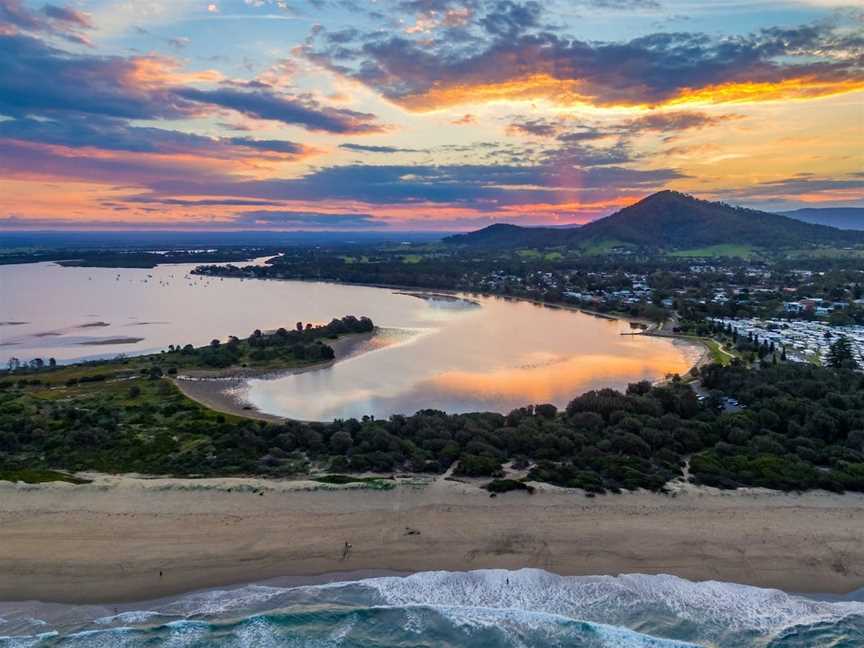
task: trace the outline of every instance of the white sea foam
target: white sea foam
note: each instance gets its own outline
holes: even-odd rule
[[[601,648],[699,648],[691,643],[653,637],[625,628],[621,628],[599,623],[579,623],[570,618],[543,612],[535,612],[517,609],[435,606],[434,610],[448,619],[451,623],[464,628],[486,629],[493,628],[507,635],[509,639],[517,645],[523,644],[519,636],[531,636],[533,646],[540,639],[550,644],[560,638],[570,638],[578,634],[582,645],[589,645]],[[572,627],[575,622],[581,626],[578,630]]]
[[[257,608],[290,589],[258,585],[249,585],[242,587],[226,590],[209,590],[192,594],[175,600],[161,608],[160,613],[186,617],[195,616],[210,616],[224,614],[233,611]]]
[[[483,570],[468,572],[427,572],[404,577],[388,577],[365,580],[362,584],[375,590],[385,604],[397,606],[426,605],[441,607],[492,608],[540,612],[626,627],[637,611],[651,610],[652,616],[668,619],[667,623],[686,622],[697,625],[709,636],[733,633],[752,633],[764,636],[778,634],[792,627],[837,622],[852,615],[864,618],[864,603],[854,602],[832,603],[812,600],[775,590],[715,581],[693,582],[669,575],[630,575],[620,576],[562,577],[541,570],[525,569],[519,571]]]
[[[165,615],[160,612],[145,610],[139,611],[129,611],[110,616],[102,617],[95,619],[93,623],[101,625],[124,624],[142,624],[150,622]]]
[[[51,631],[32,636],[21,637],[15,636],[0,636],[0,640],[4,648],[35,648],[46,641],[58,636],[57,631]]]
[[[813,600],[779,591],[714,581],[694,582],[667,575],[563,577],[533,568],[516,571],[429,572],[403,577],[390,577],[295,587],[256,585],[199,592],[137,610],[84,620],[76,627],[85,631],[63,636],[62,646],[138,646],[159,636],[160,646],[208,646],[215,628],[220,628],[218,646],[317,646],[331,648],[352,643],[356,631],[365,635],[371,630],[363,611],[377,615],[377,631],[394,629],[417,640],[450,627],[466,638],[501,637],[504,646],[571,645],[574,637],[591,648],[680,648],[686,646],[762,646],[779,637],[791,637],[799,642],[789,645],[810,646],[799,637],[827,637],[830,645],[832,627],[853,639],[864,636],[864,602],[830,602]],[[54,646],[53,639],[31,624],[33,631],[29,637],[0,637],[0,647]],[[329,629],[314,621],[306,628],[303,615],[340,610]],[[302,639],[292,645],[295,637],[286,635],[284,624],[300,623]]]

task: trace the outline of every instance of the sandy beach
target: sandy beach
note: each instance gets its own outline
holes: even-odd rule
[[[637,573],[668,573],[694,580],[716,579],[800,592],[848,592],[864,584],[864,496],[821,493],[791,495],[767,491],[724,492],[681,485],[675,497],[644,493],[587,498],[582,493],[541,485],[537,494],[512,493],[493,498],[473,484],[426,477],[403,480],[391,491],[327,487],[310,482],[239,479],[181,480],[99,476],[89,485],[54,484],[30,486],[0,483],[0,599],[69,602],[115,602],[148,599],[197,589],[280,577],[369,570],[409,571],[536,567],[565,575]]]

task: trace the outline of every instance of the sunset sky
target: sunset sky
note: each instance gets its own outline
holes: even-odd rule
[[[529,224],[586,222],[663,188],[768,210],[864,204],[864,11],[834,0],[273,0],[72,0],[69,4],[0,0],[0,228],[337,229],[465,230],[497,222]]]

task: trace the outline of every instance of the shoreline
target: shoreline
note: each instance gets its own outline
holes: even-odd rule
[[[0,600],[95,603],[143,601],[203,589],[285,578],[316,578],[337,572],[405,572],[535,567],[563,575],[666,573],[693,580],[716,580],[783,589],[788,592],[847,593],[864,586],[864,527],[856,522],[864,517],[864,496],[821,492],[792,494],[756,489],[725,491],[677,483],[674,496],[641,492],[586,498],[582,492],[538,484],[538,494],[511,493],[492,498],[478,486],[482,480],[451,481],[418,475],[400,480],[394,490],[381,492],[357,486],[335,487],[304,481],[244,478],[172,479],[90,475],[95,481],[83,486],[0,484]],[[349,556],[344,556],[344,542],[353,544]]]
[[[373,332],[348,334],[327,343],[334,349],[335,359],[299,367],[279,369],[275,368],[262,369],[248,368],[238,368],[226,370],[190,370],[181,375],[170,380],[184,396],[212,410],[224,414],[275,423],[299,419],[293,419],[259,411],[240,397],[235,391],[243,387],[249,379],[292,375],[329,368],[339,362],[364,352],[358,348],[376,337],[381,330],[377,326]]]

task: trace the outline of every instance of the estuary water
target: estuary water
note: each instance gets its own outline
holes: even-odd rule
[[[129,269],[65,268],[52,263],[0,266],[0,361],[55,358],[59,362],[158,351],[172,344],[204,345],[214,338],[249,335],[254,329],[290,328],[299,322],[324,323],[347,314],[369,316],[383,331],[365,351],[328,367],[284,376],[250,381],[241,396],[261,411],[304,420],[327,420],[368,415],[412,414],[420,409],[433,408],[450,412],[505,411],[525,404],[550,402],[562,406],[579,393],[598,387],[624,388],[631,381],[660,379],[669,373],[685,373],[701,353],[699,348],[670,339],[620,334],[632,332],[629,323],[518,301],[467,295],[453,296],[314,282],[223,279],[191,275],[192,265],[165,265],[145,270]]]
[[[0,648],[27,647],[107,648],[161,646],[192,648],[268,648],[272,647],[337,648],[409,647],[416,648],[698,648],[850,648],[864,646],[864,603],[860,602],[860,592],[841,601],[819,601],[778,591],[715,581],[693,582],[667,575],[640,575],[564,577],[533,568],[515,571],[432,572],[309,585],[254,584],[230,589],[205,591],[149,603],[114,606],[85,606],[14,603],[0,604]]]

